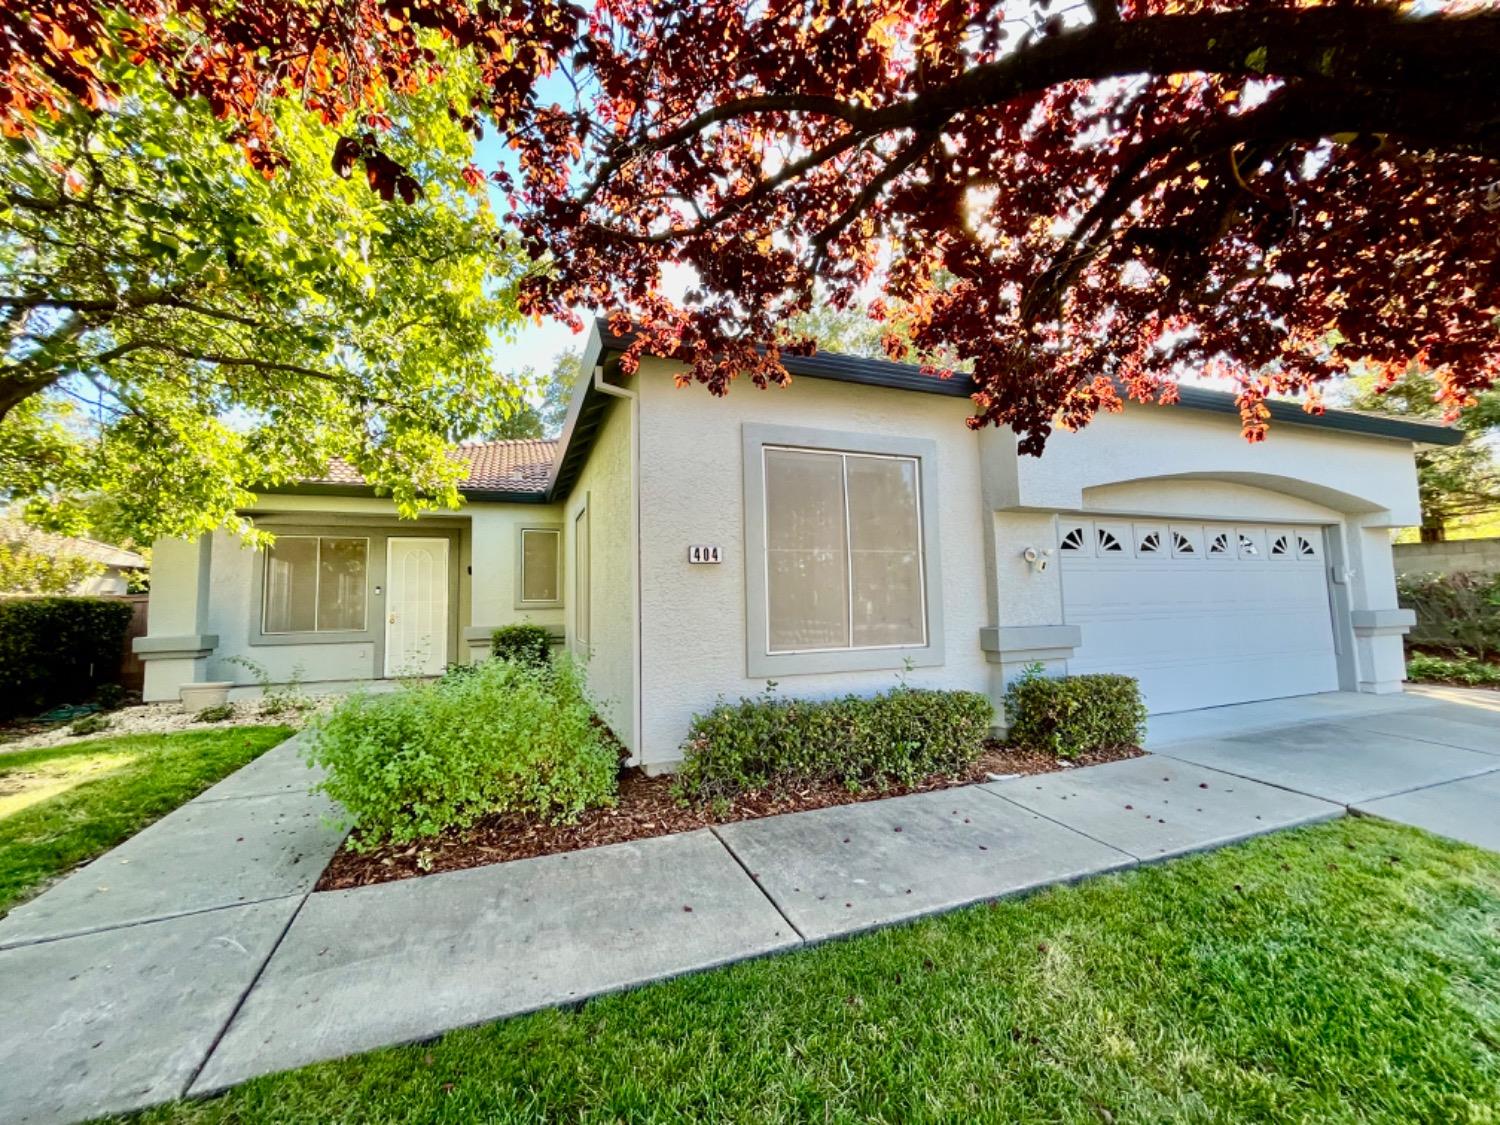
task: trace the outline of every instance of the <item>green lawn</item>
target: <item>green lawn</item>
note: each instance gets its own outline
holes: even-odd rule
[[[215,1100],[167,1107],[146,1116],[155,1122],[487,1122],[551,1120],[892,1121],[1238,1122],[1243,1121],[1494,1122],[1500,1102],[1500,858],[1378,822],[1353,818],[1217,852],[598,1000],[573,1011],[544,1013],[251,1083]]]
[[[176,733],[106,737],[37,750],[0,753],[0,915],[39,890],[46,881],[108,850],[286,738],[292,732],[283,726],[229,728]]]

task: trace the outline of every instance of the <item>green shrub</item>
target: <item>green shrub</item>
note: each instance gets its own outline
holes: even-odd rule
[[[1406,667],[1407,679],[1418,682],[1454,683],[1472,686],[1500,686],[1500,665],[1469,657],[1450,659],[1424,654],[1414,654],[1408,659]]]
[[[545,627],[532,624],[514,624],[495,629],[492,634],[491,653],[497,659],[516,661],[525,664],[542,665],[547,663],[551,656],[551,639],[549,630]]]
[[[1408,642],[1470,653],[1487,660],[1500,654],[1500,573],[1457,572],[1449,575],[1434,574],[1402,575],[1397,578],[1399,605],[1414,610],[1418,621],[1407,638]]]
[[[134,610],[131,604],[122,600],[86,597],[43,597],[0,600],[0,718],[37,713],[58,704],[83,702],[93,697],[101,684],[117,682],[121,666],[124,636]]]
[[[125,704],[125,690],[119,683],[108,682],[100,685],[95,694],[95,701],[104,711],[112,711],[117,710]]]
[[[404,685],[393,693],[351,696],[312,724],[308,758],[329,772],[319,787],[344,806],[356,829],[350,847],[368,852],[385,843],[405,844],[435,836],[446,829],[469,825],[488,813],[530,813],[550,822],[570,822],[586,809],[613,803],[620,763],[615,746],[595,719],[577,666],[563,658],[542,668],[500,660],[483,662],[472,674]]]
[[[1003,700],[1011,746],[1049,753],[1069,759],[1087,751],[1137,745],[1143,740],[1147,713],[1135,679],[1123,675],[1097,674],[1058,678],[1047,677],[1038,666],[1030,668],[1008,686]]]
[[[194,717],[195,721],[209,723],[226,721],[235,717],[235,708],[233,704],[226,702],[225,703],[208,706],[199,710]]]
[[[98,734],[108,730],[111,725],[110,721],[103,715],[95,713],[86,715],[74,720],[69,726],[69,734],[73,736],[84,736]]]
[[[814,783],[839,783],[851,789],[911,783],[934,773],[962,771],[981,756],[994,712],[988,698],[978,693],[911,689],[903,686],[871,698],[846,697],[823,702],[778,698],[771,692],[733,704],[723,702],[693,719],[677,781],[679,795],[708,800],[726,798],[747,790],[784,789]]]

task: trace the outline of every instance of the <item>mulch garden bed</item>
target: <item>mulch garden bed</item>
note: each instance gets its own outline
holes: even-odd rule
[[[915,784],[851,792],[836,784],[817,784],[793,791],[761,791],[739,795],[727,809],[716,810],[709,803],[680,804],[673,794],[671,776],[649,777],[636,768],[622,771],[616,806],[588,811],[573,825],[550,825],[530,816],[510,814],[487,817],[464,830],[454,830],[421,844],[390,847],[359,855],[344,847],[334,857],[315,888],[320,891],[344,889],[688,831],[716,825],[979,783],[993,775],[1031,775],[1137,757],[1145,752],[1132,747],[1086,754],[1069,764],[1048,755],[994,745],[965,773],[932,775]]]

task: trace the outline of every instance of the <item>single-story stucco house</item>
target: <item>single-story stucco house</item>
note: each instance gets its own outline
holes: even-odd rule
[[[148,699],[175,699],[184,683],[233,679],[240,694],[256,691],[252,675],[229,657],[251,658],[272,676],[331,689],[483,657],[495,626],[524,621],[547,625],[583,663],[602,713],[636,762],[650,769],[673,764],[693,713],[775,683],[786,696],[873,693],[896,683],[1000,693],[1031,662],[1066,673],[1114,671],[1139,677],[1149,709],[1166,712],[1325,691],[1398,692],[1409,613],[1396,606],[1390,529],[1420,522],[1413,448],[1458,440],[1448,427],[1332,410],[1318,417],[1277,402],[1269,441],[1245,443],[1231,395],[1187,387],[1175,407],[1132,405],[1075,433],[1056,433],[1042,458],[1020,456],[1006,429],[968,430],[969,381],[928,377],[912,366],[827,354],[788,360],[794,383],[764,392],[745,385],[722,399],[674,383],[674,363],[647,358],[630,379],[618,371],[624,340],[595,325],[561,439],[472,444],[462,509],[399,522],[393,507],[348,473],[264,494],[249,514],[278,537],[269,551],[246,550],[229,534],[155,544],[149,635],[138,640]]]

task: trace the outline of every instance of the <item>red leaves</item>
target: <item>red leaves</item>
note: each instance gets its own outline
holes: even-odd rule
[[[380,149],[389,92],[418,90],[436,66],[427,32],[469,51],[483,82],[475,105],[453,112],[474,132],[485,116],[513,157],[490,177],[508,198],[523,245],[553,265],[523,283],[522,311],[577,322],[577,308],[615,311],[641,331],[626,370],[647,350],[682,360],[691,379],[722,395],[737,377],[762,387],[788,380],[779,356],[811,345],[786,333],[786,319],[823,299],[848,308],[879,294],[893,355],[943,356],[937,374],[965,360],[979,385],[974,422],[1011,425],[1024,451],[1039,452],[1053,426],[1076,427],[1130,399],[1171,401],[1177,378],[1206,372],[1238,380],[1246,437],[1265,437],[1267,395],[1310,390],[1366,360],[1393,372],[1422,355],[1451,406],[1500,378],[1500,85],[1500,12],[1410,18],[1392,3],[1102,1],[1101,21],[944,0],[883,0],[834,6],[819,0],[598,0],[588,12],[563,0],[468,5],[439,0],[350,0],[330,21],[325,7],[278,0],[123,0],[134,25],[111,32],[96,0],[0,10],[0,129],[13,135],[72,102],[95,106],[111,94],[99,62],[113,52],[157,65],[174,92],[207,97],[263,174],[278,168],[272,98],[294,97],[350,132],[332,157],[340,176],[360,168],[382,198],[416,200],[421,185]],[[665,298],[669,268],[690,273],[694,290],[681,304]],[[484,175],[473,167],[463,177],[477,191]]]

